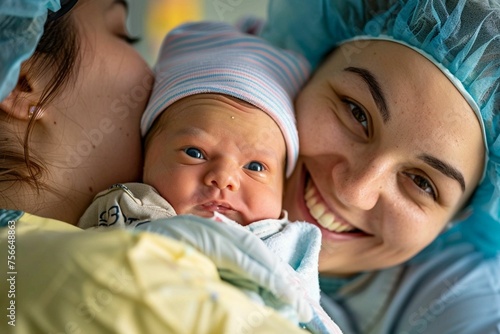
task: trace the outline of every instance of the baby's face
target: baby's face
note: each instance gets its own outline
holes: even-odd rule
[[[228,97],[212,94],[200,94],[185,98],[171,105],[158,120],[160,126],[150,139],[146,153],[144,172],[144,182],[153,186],[174,208],[178,214],[192,214],[204,217],[212,217],[215,210],[243,225],[265,218],[279,218],[281,213],[286,151],[285,142],[279,127],[267,114],[257,108]]]

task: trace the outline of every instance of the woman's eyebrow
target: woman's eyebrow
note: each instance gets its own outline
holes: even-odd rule
[[[368,86],[374,100],[377,106],[382,118],[384,123],[388,122],[390,118],[390,115],[384,95],[379,83],[376,79],[374,75],[369,70],[361,68],[355,67],[348,67],[343,70],[346,71],[351,72],[360,76],[365,82]]]
[[[460,184],[462,192],[464,192],[466,187],[463,175],[460,171],[449,164],[435,157],[431,156],[427,154],[421,154],[418,158],[426,163],[446,176],[457,181]]]

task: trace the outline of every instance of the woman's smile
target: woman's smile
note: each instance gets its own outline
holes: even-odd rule
[[[342,238],[349,237],[357,237],[366,236],[367,234],[341,218],[339,214],[333,212],[331,208],[325,203],[318,190],[310,177],[306,177],[306,183],[304,197],[305,206],[307,207],[311,216],[322,229],[324,235],[328,235],[331,237],[339,237],[342,233]]]

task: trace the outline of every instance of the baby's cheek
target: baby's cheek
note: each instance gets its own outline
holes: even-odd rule
[[[267,218],[272,218],[276,219],[280,218],[282,209],[282,195],[280,194],[275,193],[270,196],[265,200],[262,201],[262,207],[266,208],[266,212]]]

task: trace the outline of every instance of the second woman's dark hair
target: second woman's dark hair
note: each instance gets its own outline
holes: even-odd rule
[[[22,72],[30,74],[30,80],[36,81],[40,78],[50,76],[47,86],[43,90],[37,105],[36,111],[28,123],[22,144],[12,138],[0,142],[0,182],[21,182],[29,185],[38,190],[45,185],[40,184],[40,180],[45,170],[43,162],[40,157],[34,157],[30,149],[30,136],[36,124],[37,114],[43,111],[44,107],[50,104],[51,102],[66,85],[71,85],[75,80],[74,69],[78,67],[79,57],[79,47],[77,31],[69,12],[64,16],[46,23],[44,27],[44,32],[32,57],[23,65]],[[21,75],[18,84],[26,89],[30,89],[26,77]]]

